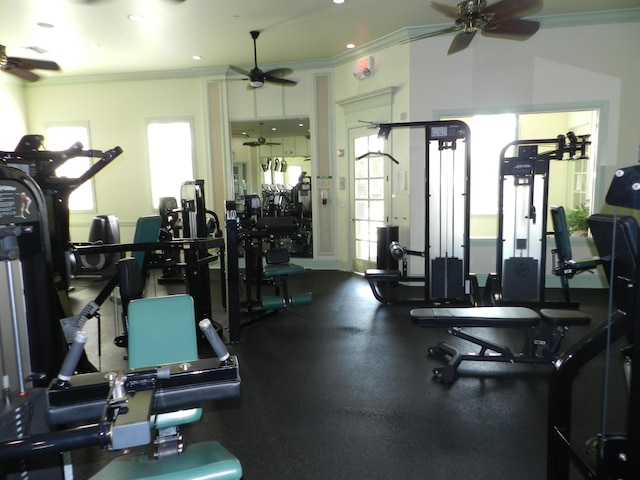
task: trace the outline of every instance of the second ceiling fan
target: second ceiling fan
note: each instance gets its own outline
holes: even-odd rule
[[[256,141],[251,141],[243,142],[243,146],[258,147],[264,145],[281,145],[281,143],[275,142],[267,142],[266,138],[262,136],[262,130],[263,122],[259,122],[260,130],[260,135],[257,139]]]
[[[250,34],[253,40],[254,50],[254,67],[250,71],[231,65],[230,68],[236,72],[246,76],[249,80],[248,89],[253,89],[262,87],[266,81],[267,82],[285,86],[295,86],[297,82],[293,80],[282,78],[293,73],[293,70],[289,68],[278,68],[264,72],[258,67],[257,60],[257,52],[256,41],[260,34],[260,31],[251,31]]]
[[[465,0],[453,6],[435,2],[431,3],[432,8],[446,16],[455,20],[455,25],[441,30],[425,34],[411,39],[413,41],[443,34],[458,32],[452,42],[448,51],[449,55],[459,52],[469,46],[477,31],[481,31],[483,35],[500,37],[515,40],[526,40],[538,31],[540,24],[536,21],[521,19],[523,17],[541,9],[543,3],[542,0],[501,0],[488,6],[487,0]]]

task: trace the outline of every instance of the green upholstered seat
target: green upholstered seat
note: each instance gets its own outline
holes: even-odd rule
[[[239,480],[242,475],[242,469],[238,459],[217,442],[209,441],[195,444],[187,447],[184,453],[171,459],[157,460],[150,459],[145,455],[124,455],[111,462],[97,474],[90,480],[131,480],[135,479],[176,480],[194,479],[203,480]]]
[[[137,368],[169,363],[198,360],[194,306],[192,297],[185,294],[131,300],[129,307],[130,334],[128,364],[129,368]]]
[[[286,263],[281,264],[268,264],[263,267],[263,276],[271,278],[271,277],[304,273],[305,270],[304,267],[294,264]]]
[[[595,268],[599,263],[599,259],[597,256],[584,258],[577,260],[573,260],[570,238],[570,232],[568,228],[564,207],[560,206],[553,206],[551,209],[552,220],[554,228],[554,238],[556,247],[555,251],[559,257],[559,261],[574,268],[576,272],[587,269]]]
[[[570,292],[568,279],[572,278],[576,274],[588,270],[594,269],[600,262],[599,257],[588,257],[573,261],[569,229],[567,223],[565,211],[562,206],[552,206],[550,210],[554,231],[555,248],[551,251],[556,254],[558,259],[552,270],[553,274],[559,276],[566,301],[570,303]]]
[[[156,297],[133,300],[129,303],[128,311],[129,327],[129,341],[128,364],[129,368],[137,368],[155,366],[162,364],[193,361],[198,359],[198,351],[196,337],[194,305],[192,297],[185,294]],[[151,425],[158,429],[198,421],[201,417],[203,411],[199,408],[195,408],[156,415]]]
[[[168,296],[132,300],[129,305],[129,349],[128,364],[129,368],[141,368],[197,360],[198,354],[193,298],[188,295],[172,295]],[[125,480],[142,479],[165,480],[239,480],[242,476],[242,468],[238,459],[216,441],[206,441],[187,446],[183,453],[158,460],[151,459],[145,454],[125,454],[111,462],[90,480]],[[153,425],[158,429],[197,421],[202,415],[202,408],[195,408],[158,414]]]
[[[151,215],[138,218],[135,229],[133,243],[148,243],[157,242],[159,237],[159,233],[162,226],[162,217],[159,215]],[[137,261],[143,275],[146,272],[144,263],[146,252],[144,251],[135,251],[131,254]]]
[[[288,249],[284,248],[273,248],[265,252],[266,265],[262,267],[262,276],[271,280],[275,288],[275,295],[271,296],[265,296],[261,298],[261,302],[263,310],[277,310],[285,308],[289,305],[295,306],[310,305],[312,302],[312,294],[308,292],[290,295],[288,290],[287,277],[291,275],[301,274],[305,272],[305,268],[299,265],[293,264],[289,262],[290,258]]]

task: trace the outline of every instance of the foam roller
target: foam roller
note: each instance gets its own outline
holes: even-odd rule
[[[307,292],[305,293],[300,293],[291,295],[290,300],[290,304],[293,306],[299,306],[310,305],[312,302],[312,292]]]
[[[277,296],[268,296],[262,298],[262,308],[265,310],[274,310],[281,309],[285,307],[285,301],[283,297]]]

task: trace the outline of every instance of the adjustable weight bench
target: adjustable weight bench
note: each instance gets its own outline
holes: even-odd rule
[[[433,370],[436,379],[444,383],[452,383],[455,379],[457,369],[462,361],[485,361],[519,363],[549,363],[557,358],[562,341],[568,328],[575,325],[588,325],[592,318],[586,313],[576,310],[542,309],[538,312],[524,307],[476,307],[474,308],[417,308],[411,310],[410,314],[413,324],[424,327],[447,327],[447,333],[481,347],[477,353],[461,354],[459,350],[444,342],[428,348],[429,355],[441,355],[448,359],[448,363]],[[463,331],[463,327],[474,328],[517,328],[522,330],[524,335],[524,346],[518,355],[506,346],[498,345],[491,341],[471,335]],[[539,347],[545,347],[539,352]]]

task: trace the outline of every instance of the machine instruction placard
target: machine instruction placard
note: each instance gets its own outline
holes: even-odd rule
[[[22,223],[36,221],[38,217],[37,212],[31,208],[33,200],[30,194],[21,183],[9,180],[5,180],[0,183],[0,224]]]

